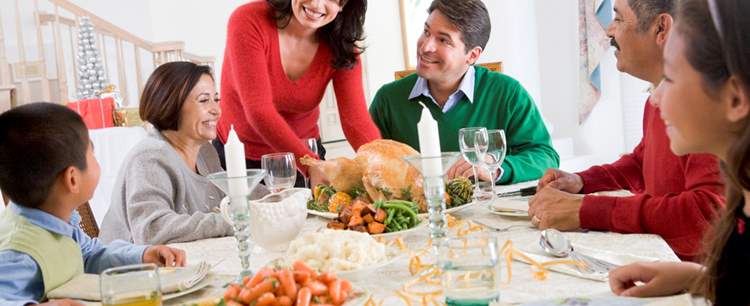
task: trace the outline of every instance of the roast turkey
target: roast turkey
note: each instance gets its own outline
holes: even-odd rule
[[[324,173],[333,187],[338,191],[348,192],[357,187],[363,187],[373,201],[392,199],[401,199],[414,201],[419,204],[420,210],[425,211],[424,198],[421,173],[403,159],[408,156],[419,155],[417,151],[405,144],[390,140],[376,140],[360,147],[354,160],[346,158],[338,158],[326,161],[322,161],[307,157],[301,158],[301,163],[308,166],[317,168]]]

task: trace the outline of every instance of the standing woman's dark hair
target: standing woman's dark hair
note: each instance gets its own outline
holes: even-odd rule
[[[342,10],[334,20],[317,31],[318,39],[322,40],[330,47],[333,54],[332,65],[335,69],[346,68],[351,68],[356,64],[357,58],[365,49],[358,43],[364,40],[364,25],[367,6],[367,0],[339,0]],[[286,27],[290,21],[294,16],[292,10],[292,0],[266,0],[274,11],[274,17],[277,21],[277,26],[282,29]]]
[[[711,95],[716,95],[720,87],[734,76],[746,94],[750,92],[750,17],[750,0],[683,0],[678,8],[676,31],[685,38],[687,47],[686,54],[688,62],[702,75],[704,90]],[[716,305],[739,304],[750,299],[747,289],[747,276],[750,271],[750,258],[743,258],[742,253],[735,252],[735,247],[750,248],[750,246],[734,244],[730,239],[743,216],[743,190],[750,190],[750,119],[747,118],[736,127],[737,141],[730,147],[726,159],[722,165],[726,179],[727,199],[727,210],[716,221],[712,231],[706,237],[707,250],[705,260],[706,272],[695,289],[704,295]]]

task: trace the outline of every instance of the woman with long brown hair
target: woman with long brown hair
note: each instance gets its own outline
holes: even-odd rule
[[[319,104],[330,81],[336,94],[340,122],[346,138],[355,150],[366,143],[381,137],[367,110],[363,88],[362,67],[359,55],[363,52],[364,26],[367,0],[267,0],[248,3],[236,9],[229,20],[225,55],[222,70],[221,86],[222,116],[218,123],[218,138],[212,143],[223,158],[223,146],[232,125],[245,146],[246,164],[248,168],[261,168],[261,155],[280,152],[293,152],[297,160],[306,155],[316,158],[324,158],[324,150],[317,154],[306,147],[303,140],[310,138],[320,139],[320,131],[317,123],[320,115]],[[323,174],[312,173],[311,182],[316,183]],[[298,175],[297,186],[303,185],[302,177]]]
[[[691,263],[639,263],[623,267],[610,273],[610,284],[614,294],[630,296],[654,296],[674,294],[690,289],[695,293],[703,295],[716,305],[750,305],[747,279],[750,268],[750,234],[747,230],[750,213],[750,20],[750,0],[682,0],[678,10],[675,29],[668,40],[665,50],[665,71],[664,80],[657,90],[656,97],[670,138],[672,150],[677,154],[708,152],[720,158],[726,179],[727,197],[727,208],[706,237],[707,248],[703,265]],[[644,282],[640,287],[634,282]]]

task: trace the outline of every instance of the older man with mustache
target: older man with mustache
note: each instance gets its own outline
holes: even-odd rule
[[[671,152],[664,121],[660,118],[658,109],[650,97],[645,106],[642,140],[632,153],[623,156],[612,164],[597,166],[576,174],[567,173],[557,169],[551,169],[540,179],[537,195],[531,200],[529,213],[533,223],[541,229],[552,228],[563,230],[586,229],[627,233],[651,233],[661,235],[680,258],[693,261],[701,248],[701,241],[705,231],[724,204],[722,185],[718,167],[718,160],[713,156],[701,154],[678,156]],[[616,17],[608,30],[612,45],[616,48],[617,66],[619,70],[649,82],[655,87],[663,78],[662,52],[668,33],[672,26],[671,11],[675,0],[615,0]],[[578,196],[573,193],[587,193],[626,189],[636,194],[628,197],[617,197],[590,195]]]

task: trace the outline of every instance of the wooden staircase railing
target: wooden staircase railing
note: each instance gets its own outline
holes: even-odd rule
[[[8,59],[6,36],[0,19],[0,88],[15,88],[18,105],[36,101],[53,101],[62,103],[75,99],[78,80],[75,58],[77,52],[78,30],[78,19],[84,16],[88,17],[95,28],[98,48],[109,83],[116,84],[127,106],[136,106],[146,79],[153,69],[166,62],[175,61],[189,61],[205,65],[214,66],[214,57],[198,56],[184,51],[184,42],[151,42],[135,35],[84,9],[68,0],[5,0],[5,2],[15,2],[15,22],[17,58],[12,61]],[[27,43],[29,27],[33,28],[36,42],[35,51]],[[33,17],[28,14],[29,10],[33,11]],[[46,49],[55,50],[48,53]],[[35,54],[33,59],[30,54]]]

